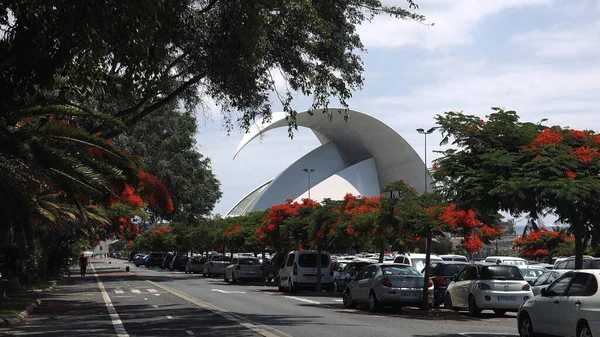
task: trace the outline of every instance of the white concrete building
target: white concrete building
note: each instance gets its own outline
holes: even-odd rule
[[[425,183],[425,165],[417,153],[399,134],[382,122],[368,115],[352,110],[347,111],[349,118],[346,122],[338,113],[339,109],[329,109],[335,115],[332,120],[320,110],[316,110],[312,116],[305,112],[297,114],[297,125],[311,129],[322,145],[299,159],[273,179],[259,186],[244,197],[225,216],[237,216],[268,208],[274,205],[283,203],[288,198],[298,201],[308,197],[309,187],[311,199],[318,201],[328,198],[335,200],[343,199],[346,193],[365,196],[377,196],[390,183],[403,180],[422,193]],[[273,129],[288,126],[284,112],[274,113],[270,122],[265,123],[261,120],[253,125],[248,133],[244,135],[235,153],[234,158],[247,144],[260,135]],[[315,169],[309,173],[304,169]],[[429,175],[426,179],[431,182]]]

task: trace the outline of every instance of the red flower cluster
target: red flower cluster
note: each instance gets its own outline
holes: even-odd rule
[[[228,237],[233,236],[237,234],[242,232],[242,225],[240,224],[236,224],[238,225],[233,225],[228,227],[222,234],[223,236]]]
[[[574,179],[576,178],[576,174],[572,171],[565,171],[565,175],[567,179]]]
[[[585,145],[587,146],[583,146],[576,149],[575,150],[571,149],[573,154],[575,155],[581,160],[586,163],[588,163],[599,156],[599,151],[596,149],[591,149],[589,145]]]
[[[475,252],[483,248],[483,243],[477,234],[474,233],[469,235],[465,235],[463,239],[462,245],[465,250],[469,252]]]
[[[142,199],[139,195],[138,196],[132,186],[126,185],[126,186],[121,195],[120,200],[125,203],[129,204],[132,208],[138,209],[142,207],[144,203]]]
[[[170,194],[168,190],[164,184],[158,179],[150,174],[139,169],[140,183],[138,187],[141,195],[145,197],[151,207],[157,208],[167,212],[173,212],[174,208],[173,202]]]
[[[562,142],[564,137],[560,132],[553,130],[549,128],[546,128],[536,137],[532,143],[531,149],[536,149],[544,145],[552,145],[556,146]]]
[[[538,229],[530,231],[527,236],[518,238],[514,241],[513,248],[519,249],[519,253],[521,256],[542,258],[559,254],[558,250],[561,243],[573,242],[574,238],[566,233],[547,229],[545,226]]]

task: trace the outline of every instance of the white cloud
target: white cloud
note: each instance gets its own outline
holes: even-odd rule
[[[535,30],[517,35],[512,38],[512,42],[528,51],[528,53],[542,57],[553,58],[573,58],[582,59],[588,57],[596,57],[600,56],[600,45],[597,44],[600,37],[600,21],[596,21],[592,23],[580,24],[573,27],[555,27],[551,29]]]
[[[531,0],[527,1],[519,0],[489,1],[474,0],[452,1],[417,1],[420,7],[419,12],[427,17],[427,23],[433,23],[433,26],[391,18],[383,15],[376,18],[371,22],[365,23],[357,29],[366,48],[384,48],[417,47],[428,50],[445,49],[454,46],[466,44],[473,41],[473,34],[479,24],[487,17],[507,9],[541,5],[550,2],[546,0]],[[406,1],[395,1],[398,5],[403,5]]]

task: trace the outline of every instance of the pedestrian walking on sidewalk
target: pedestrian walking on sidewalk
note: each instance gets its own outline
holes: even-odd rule
[[[88,262],[88,258],[82,253],[79,258],[80,274],[81,277],[84,277],[86,273],[86,269]]]

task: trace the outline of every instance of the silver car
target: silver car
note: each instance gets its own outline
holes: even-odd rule
[[[203,270],[203,276],[207,276],[224,275],[225,273],[225,269],[229,264],[230,258],[224,255],[212,255],[204,265]]]
[[[229,280],[236,282],[240,280],[260,280],[264,278],[263,272],[263,268],[260,259],[252,257],[239,257],[233,259],[231,264],[226,267],[224,277],[224,282],[229,282]]]
[[[541,289],[545,288],[551,284],[563,274],[569,270],[552,270],[544,273],[537,278],[532,284],[532,289],[534,296],[541,294]]]
[[[349,282],[344,292],[343,301],[345,307],[350,308],[354,308],[358,304],[367,303],[370,311],[376,311],[383,305],[406,305],[421,306],[422,302],[424,277],[421,273],[411,266],[400,264],[389,264],[377,263],[367,267]],[[433,283],[429,279],[428,296],[428,303],[433,303],[434,290]]]

